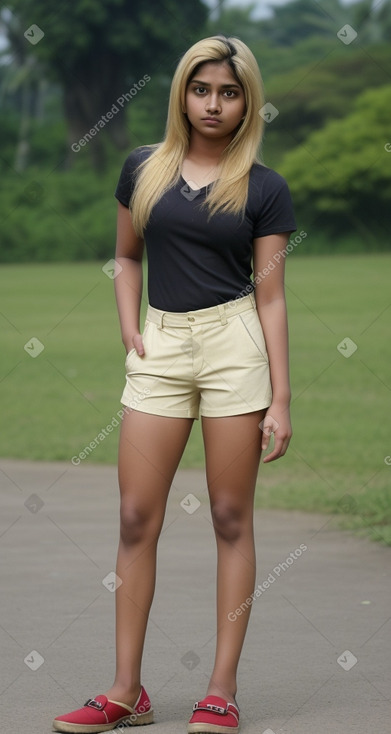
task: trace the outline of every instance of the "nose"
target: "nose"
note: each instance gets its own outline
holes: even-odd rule
[[[206,112],[215,114],[220,112],[221,108],[219,100],[218,95],[217,93],[211,93],[208,97],[206,103]]]

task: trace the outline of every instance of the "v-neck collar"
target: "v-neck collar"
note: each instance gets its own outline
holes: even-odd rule
[[[213,181],[206,185],[197,189],[193,189],[190,185],[188,181],[186,181],[182,175],[183,174],[180,174],[180,178],[183,183],[187,186],[188,186],[191,191],[198,192],[203,190],[211,186],[216,181]]]

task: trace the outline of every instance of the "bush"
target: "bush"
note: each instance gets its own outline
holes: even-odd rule
[[[389,130],[389,111],[391,104],[391,85],[365,92],[356,99],[353,111],[343,119],[330,122],[321,130],[314,133],[301,145],[286,155],[279,169],[289,182],[298,217],[306,222],[308,228],[314,227],[333,238],[341,239],[355,235],[365,243],[367,250],[381,250],[390,249],[388,230],[389,202],[391,195],[391,183],[390,168],[391,158]]]
[[[116,209],[116,201],[113,195],[121,166],[120,161],[117,166],[112,166],[104,177],[99,177],[90,170],[84,170],[80,167],[70,171],[59,171],[41,170],[33,166],[23,175],[14,174],[0,190],[0,206],[2,213],[2,246],[0,252],[1,262],[94,260],[112,257],[114,248]]]

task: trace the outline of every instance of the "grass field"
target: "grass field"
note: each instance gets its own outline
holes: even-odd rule
[[[282,460],[260,467],[256,505],[338,513],[344,527],[354,528],[381,542],[391,544],[391,467],[390,396],[391,339],[389,334],[391,255],[288,258],[286,280],[290,330],[293,436],[288,453]],[[1,456],[27,459],[72,461],[112,420],[121,407],[119,401],[124,381],[124,349],[121,342],[112,281],[101,270],[103,263],[6,265],[0,271],[2,338],[0,377],[1,381]],[[114,428],[84,461],[115,464],[117,457],[118,428]],[[203,454],[200,423],[195,422],[180,468],[203,466]],[[358,348],[348,357],[352,344],[344,340],[348,337]],[[142,306],[144,316],[147,301],[144,295]]]

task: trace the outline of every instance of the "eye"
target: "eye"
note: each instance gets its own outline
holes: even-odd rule
[[[206,90],[206,88],[201,86],[198,86],[194,88],[194,92],[199,95],[202,95]]]
[[[238,94],[236,91],[232,90],[226,90],[225,94],[226,94],[229,99],[231,99],[239,95]]]

